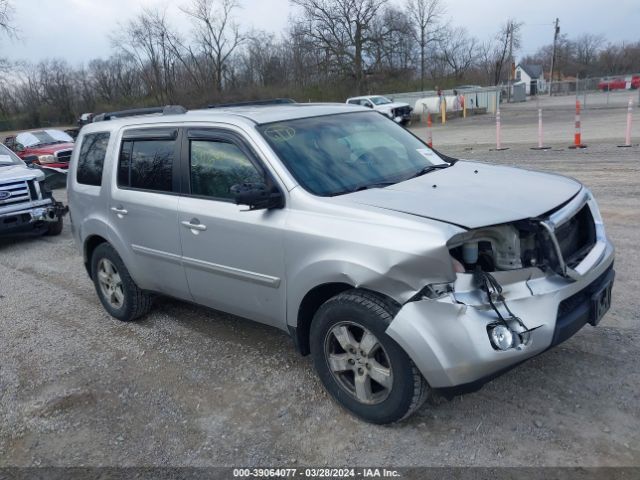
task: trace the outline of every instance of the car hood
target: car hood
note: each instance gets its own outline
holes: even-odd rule
[[[390,111],[396,108],[402,107],[406,107],[410,106],[406,103],[393,102],[393,103],[384,104],[382,105],[376,106],[375,110]]]
[[[43,179],[45,174],[37,170],[31,169],[23,165],[11,165],[9,166],[0,166],[0,182],[14,181],[25,180],[29,180],[34,178]]]
[[[59,151],[73,149],[75,144],[71,143],[60,143],[58,144],[49,145],[38,147],[28,147],[21,153],[23,156],[28,155],[53,155],[54,153]]]
[[[542,215],[573,198],[583,186],[575,180],[566,177],[514,168],[467,161],[458,161],[453,166],[387,187],[360,191],[340,197],[345,201],[442,221],[469,229],[500,224]]]

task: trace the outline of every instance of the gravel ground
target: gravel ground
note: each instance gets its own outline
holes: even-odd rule
[[[111,319],[100,305],[66,225],[61,237],[0,241],[0,466],[243,466],[341,465],[446,466],[640,466],[640,300],[638,228],[640,221],[640,149],[618,149],[612,144],[599,144],[579,152],[558,148],[548,152],[533,152],[525,145],[513,145],[510,151],[497,152],[467,144],[445,149],[445,153],[558,172],[576,177],[592,188],[600,203],[610,236],[617,246],[617,281],[612,309],[598,328],[586,327],[567,342],[486,385],[481,391],[449,401],[435,397],[405,423],[386,427],[367,425],[344,412],[324,393],[308,358],[298,357],[289,338],[280,331],[231,316],[173,300],[161,299],[146,320],[127,325]]]

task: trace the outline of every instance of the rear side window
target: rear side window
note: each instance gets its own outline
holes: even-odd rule
[[[76,179],[78,183],[87,185],[100,186],[102,182],[102,176],[105,157],[110,135],[108,132],[94,133],[88,134],[83,137],[79,155]]]
[[[123,187],[164,192],[173,192],[173,168],[176,144],[176,140],[153,139],[147,140],[141,139],[123,141],[119,162],[118,175],[118,186]]]

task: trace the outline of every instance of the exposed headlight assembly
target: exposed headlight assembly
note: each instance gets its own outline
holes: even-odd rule
[[[448,245],[451,253],[458,252],[454,256],[464,263],[469,271],[473,271],[478,263],[485,265],[485,269],[512,270],[522,268],[521,239],[518,231],[513,225],[500,225],[491,227],[476,229],[455,236],[449,240]],[[489,262],[493,268],[487,268],[486,263]]]
[[[55,157],[52,155],[38,155],[38,162],[41,164],[48,164],[55,163],[56,161]]]

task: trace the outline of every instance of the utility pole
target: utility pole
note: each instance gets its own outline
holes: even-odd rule
[[[552,57],[550,74],[549,81],[549,96],[551,96],[554,70],[555,62],[556,58],[557,40],[559,35],[560,29],[559,24],[559,20],[560,19],[556,18],[555,23],[554,33],[553,50]]]
[[[511,21],[508,26],[508,33],[510,37],[509,54],[509,60],[508,91],[508,95],[507,102],[510,103],[511,95],[512,84],[513,66],[513,43],[514,25]]]

